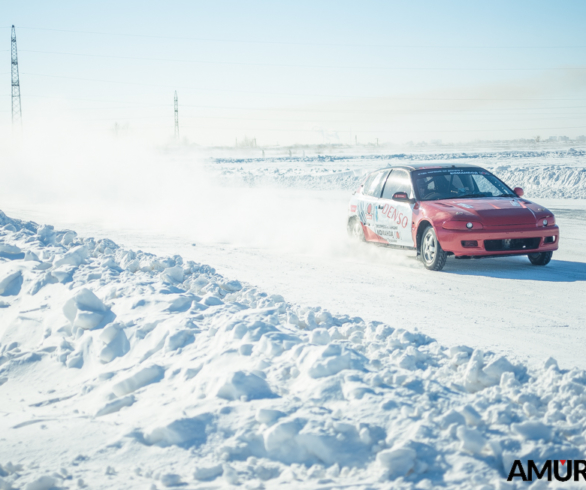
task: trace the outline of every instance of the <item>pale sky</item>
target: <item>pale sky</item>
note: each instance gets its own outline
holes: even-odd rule
[[[273,1],[99,1],[25,1],[3,3],[0,53],[5,69],[0,71],[5,88],[0,90],[0,139],[10,134],[10,24],[17,28],[24,128],[42,124],[73,126],[89,131],[109,131],[116,123],[127,126],[131,132],[164,141],[173,135],[173,90],[178,90],[181,135],[200,145],[234,144],[235,139],[256,138],[259,145],[303,143],[338,142],[397,142],[437,139],[448,141],[563,135],[573,137],[586,133],[586,2],[500,1]]]

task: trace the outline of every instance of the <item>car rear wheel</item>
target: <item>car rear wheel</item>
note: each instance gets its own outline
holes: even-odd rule
[[[544,266],[548,264],[551,260],[553,252],[544,252],[528,254],[528,257],[532,265],[540,266]]]
[[[424,265],[428,270],[438,271],[442,270],[445,265],[447,258],[447,253],[442,249],[435,232],[432,226],[428,226],[423,233],[420,248],[421,257]]]
[[[366,242],[365,238],[364,233],[361,222],[357,217],[353,217],[348,221],[347,230],[349,237],[356,241]]]

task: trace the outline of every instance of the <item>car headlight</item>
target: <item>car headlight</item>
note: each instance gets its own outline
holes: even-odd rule
[[[442,225],[443,228],[449,230],[454,230],[469,231],[473,229],[475,231],[483,229],[482,223],[477,221],[471,222],[464,221],[458,220],[448,220],[450,221],[445,221]]]
[[[543,226],[547,226],[548,225],[548,221],[549,220],[545,219],[543,221]]]

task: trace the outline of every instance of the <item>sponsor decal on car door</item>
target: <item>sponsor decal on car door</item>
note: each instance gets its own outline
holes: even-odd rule
[[[410,247],[414,247],[414,244],[411,232],[414,203],[392,200],[393,195],[398,192],[405,192],[410,199],[413,195],[409,174],[405,171],[401,170],[393,170],[388,178],[383,190],[382,196],[378,201],[376,217],[375,233],[384,239],[390,244]]]
[[[357,209],[357,214],[363,226],[365,237],[368,241],[381,241],[376,235],[377,205],[388,170],[383,170],[371,174],[364,185],[363,193],[359,199]]]
[[[362,224],[369,227],[374,231],[375,222],[376,200],[368,196],[362,196],[361,200],[359,201],[358,206],[357,213]]]

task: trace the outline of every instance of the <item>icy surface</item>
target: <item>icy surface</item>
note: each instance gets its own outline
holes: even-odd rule
[[[577,369],[561,370],[552,358],[540,367],[530,367],[497,354],[461,346],[446,348],[420,332],[285,302],[285,298],[221,276],[211,267],[175,256],[164,257],[126,249],[107,239],[97,240],[0,215],[0,242],[5,253],[0,260],[0,280],[3,284],[0,334],[0,488],[161,488],[165,487],[224,488],[239,484],[244,488],[328,488],[351,485],[378,488],[501,488],[514,459],[582,458],[586,448],[586,372]]]

